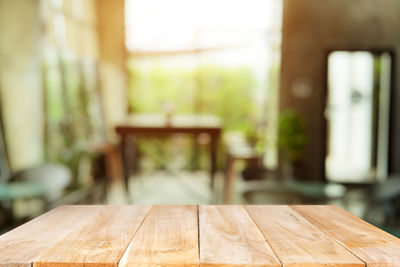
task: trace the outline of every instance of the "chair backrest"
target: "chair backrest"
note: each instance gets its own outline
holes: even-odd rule
[[[50,201],[55,200],[62,196],[63,192],[70,184],[72,179],[72,175],[70,170],[65,166],[60,164],[48,163],[43,164],[23,170],[16,173],[11,177],[10,182],[32,182],[37,183],[42,185],[46,188],[47,194],[47,199]]]
[[[3,131],[1,119],[0,117],[0,182],[4,182],[8,180],[10,177],[10,173],[8,160],[6,150],[3,134]]]

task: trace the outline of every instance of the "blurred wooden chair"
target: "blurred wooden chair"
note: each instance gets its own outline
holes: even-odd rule
[[[253,165],[258,166],[260,163],[262,158],[255,150],[245,139],[242,135],[232,134],[233,135],[228,135],[225,139],[226,155],[227,159],[225,176],[224,187],[224,204],[231,204],[234,189],[234,185],[236,174],[235,168],[238,161],[244,161],[249,165]]]
[[[72,174],[70,170],[65,166],[61,164],[51,163],[45,163],[40,165],[25,169],[14,174],[10,177],[9,182],[12,183],[22,183],[35,184],[42,187],[44,190],[45,195],[44,197],[47,202],[51,202],[61,198],[65,190],[70,184],[72,180]]]
[[[70,184],[72,179],[72,175],[69,169],[62,164],[45,163],[40,165],[24,169],[13,174],[9,177],[8,181],[0,183],[0,212],[3,216],[5,220],[0,220],[0,226],[7,227],[12,227],[21,223],[22,223],[25,218],[32,218],[42,213],[49,208],[51,203],[54,202],[62,197],[66,189]],[[16,202],[20,203],[22,201],[26,207],[23,216],[15,214],[15,206]],[[30,205],[26,206],[27,204],[32,202],[34,200],[39,201],[40,205],[35,205],[36,209],[32,209]]]

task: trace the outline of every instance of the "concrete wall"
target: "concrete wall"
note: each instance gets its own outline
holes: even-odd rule
[[[325,57],[328,49],[355,49],[359,50],[378,49],[393,49],[397,56],[395,64],[400,67],[400,0],[393,0],[284,0],[283,15],[282,57],[280,103],[281,109],[292,108],[300,112],[306,118],[309,141],[303,162],[303,179],[318,180],[323,178],[324,172],[323,168],[325,159],[324,142],[324,129],[323,118],[325,91]],[[391,144],[391,164],[393,172],[400,172],[400,165],[398,161],[400,157],[400,147],[398,141]],[[395,79],[394,97],[395,101],[400,100],[400,68],[396,68]],[[400,116],[395,116],[392,127],[394,136],[400,136]],[[400,108],[398,104],[394,108],[394,113],[399,114]]]
[[[5,133],[5,141],[8,147],[10,168],[16,170],[39,163],[43,160],[43,122],[41,81],[40,46],[40,11],[39,0],[0,0],[0,89],[1,107],[4,121],[3,125]]]

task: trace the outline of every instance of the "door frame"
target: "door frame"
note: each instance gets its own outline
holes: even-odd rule
[[[388,174],[391,174],[393,169],[391,158],[393,152],[392,145],[392,140],[394,140],[394,113],[395,97],[394,93],[396,84],[395,69],[396,71],[396,60],[395,53],[393,48],[359,48],[355,47],[351,48],[346,48],[339,47],[335,48],[331,48],[326,50],[323,57],[323,75],[322,110],[320,118],[321,119],[322,131],[321,143],[323,159],[322,161],[323,165],[321,169],[322,173],[321,177],[323,177],[324,181],[328,181],[326,174],[326,163],[328,140],[327,133],[328,135],[328,122],[325,116],[325,111],[327,106],[328,94],[328,77],[329,69],[328,64],[329,56],[331,53],[340,51],[345,52],[368,52],[377,55],[385,53],[389,54],[391,58],[390,83],[390,90],[389,94],[390,98],[389,116],[388,151]]]

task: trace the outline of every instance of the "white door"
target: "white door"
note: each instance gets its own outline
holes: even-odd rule
[[[375,55],[369,52],[352,52],[338,51],[330,54],[328,60],[328,94],[326,114],[327,124],[327,155],[325,165],[327,180],[342,182],[358,182],[373,181],[387,174],[387,151],[389,103],[390,79],[390,58],[389,54]]]

